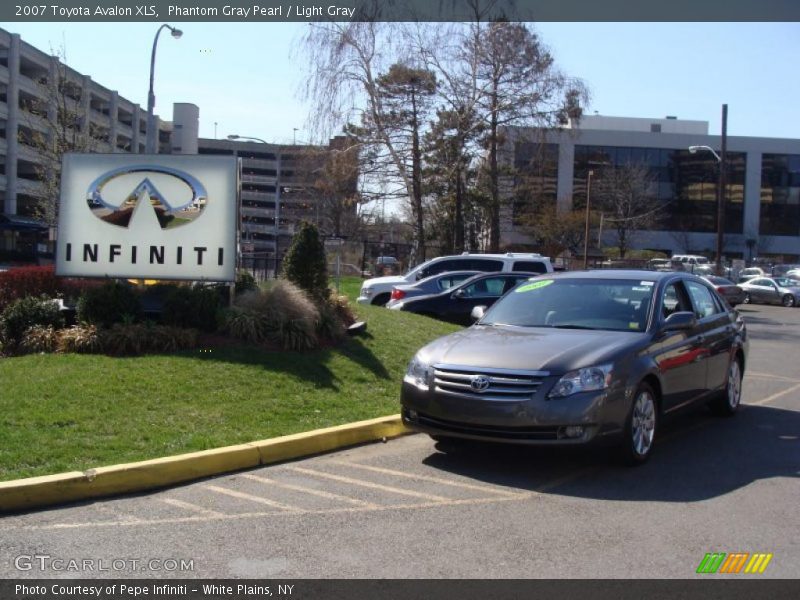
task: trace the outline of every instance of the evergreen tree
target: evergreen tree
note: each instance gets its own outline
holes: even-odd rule
[[[328,295],[328,285],[327,262],[324,246],[316,226],[308,222],[302,222],[298,232],[294,235],[291,245],[284,258],[282,268],[282,276],[307,292],[316,300],[325,300]]]

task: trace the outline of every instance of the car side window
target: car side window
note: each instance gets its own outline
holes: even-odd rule
[[[706,286],[696,282],[688,281],[686,286],[691,297],[692,302],[694,306],[694,311],[698,319],[708,317],[718,312],[718,308],[710,291]]]
[[[498,297],[502,295],[506,278],[496,277],[498,278],[488,278],[479,280],[464,288],[464,296],[472,298],[489,297]]]
[[[503,267],[503,261],[480,259],[470,259],[467,263],[463,264],[460,268],[468,269],[472,270],[485,272],[502,271]]]
[[[459,263],[454,260],[445,260],[432,264],[421,271],[418,277],[420,279],[441,273],[455,270],[459,268]]]
[[[662,317],[665,319],[670,315],[676,312],[692,312],[692,307],[681,286],[677,283],[672,283],[665,288],[662,297]]]
[[[512,271],[519,272],[546,273],[548,272],[544,263],[539,261],[517,261],[513,264]]]

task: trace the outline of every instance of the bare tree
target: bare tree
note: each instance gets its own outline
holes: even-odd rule
[[[663,212],[663,208],[656,196],[656,178],[650,171],[647,165],[633,164],[626,164],[613,167],[607,167],[602,170],[592,190],[593,200],[605,215],[604,222],[609,223],[616,233],[620,259],[624,258],[631,245],[632,240],[637,230],[650,229],[659,222]]]
[[[63,155],[70,152],[94,152],[99,141],[92,135],[92,128],[85,122],[89,117],[80,112],[82,88],[70,75],[70,70],[66,63],[66,54],[63,48],[51,55],[50,76],[38,83],[46,93],[44,99],[31,100],[23,106],[23,112],[27,121],[25,131],[21,134],[25,143],[33,148],[39,159],[35,167],[35,173],[41,184],[41,193],[36,196],[33,208],[34,216],[52,226],[58,221],[58,207],[61,185],[61,164]]]

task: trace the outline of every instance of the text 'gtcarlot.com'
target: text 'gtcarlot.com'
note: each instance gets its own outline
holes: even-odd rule
[[[89,573],[94,572],[142,572],[146,571],[159,572],[194,572],[194,559],[158,558],[118,558],[114,559],[102,558],[82,558],[78,559],[53,557],[49,555],[39,554],[17,556],[14,561],[15,568],[20,571],[63,572]]]

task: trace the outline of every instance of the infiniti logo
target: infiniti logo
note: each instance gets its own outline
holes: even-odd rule
[[[144,206],[150,205],[155,213],[161,229],[170,229],[190,223],[202,213],[206,206],[208,196],[204,186],[192,175],[169,167],[154,165],[141,165],[118,168],[105,173],[93,181],[88,189],[86,198],[88,207],[96,217],[115,226],[127,228],[131,222],[134,212]]]
[[[485,392],[488,388],[490,384],[490,381],[488,377],[484,375],[474,375],[470,380],[470,386],[472,390],[476,392],[481,393]]]

